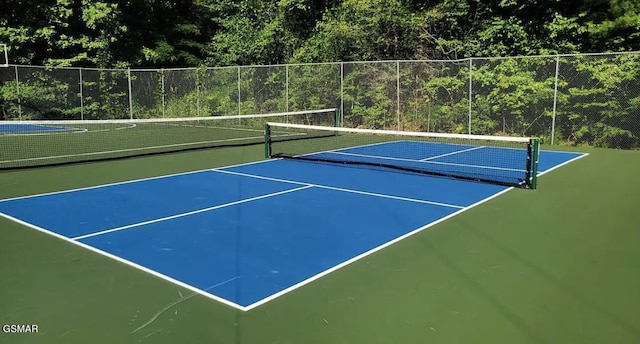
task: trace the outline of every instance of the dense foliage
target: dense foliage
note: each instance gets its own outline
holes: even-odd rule
[[[4,2],[0,14],[0,41],[11,46],[12,62],[21,64],[114,67],[165,67],[206,65],[210,66],[358,60],[433,59],[450,59],[477,56],[493,56],[636,50],[640,49],[640,3],[636,0],[465,0],[441,0],[427,1],[405,0],[183,0],[172,1],[9,0]]]
[[[10,64],[41,65],[58,68],[0,68],[0,118],[114,118],[245,114],[342,106],[346,126],[508,135],[534,135],[557,142],[627,148],[640,147],[640,54],[555,57],[559,54],[640,51],[640,3],[636,0],[450,0],[428,1],[386,0],[237,0],[117,1],[69,0],[6,1],[0,13],[0,41],[9,47]],[[187,70],[127,71],[128,67],[141,68],[193,67]],[[476,57],[517,56],[552,55],[548,57],[497,59],[468,59]],[[267,65],[288,64],[268,67],[208,68],[202,66]],[[59,68],[67,66],[104,68],[83,70]],[[339,61],[389,61],[372,63],[335,63]]]

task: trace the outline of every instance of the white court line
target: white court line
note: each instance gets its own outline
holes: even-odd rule
[[[211,172],[211,167],[206,169],[198,170],[165,175],[137,179],[125,181],[111,183],[92,186],[78,188],[30,195],[14,197],[0,200],[0,203],[21,199],[25,199],[38,197],[80,191],[95,189],[119,185],[129,184],[159,179],[170,178],[174,177],[207,172]],[[264,163],[277,160],[279,159],[273,159],[269,160],[263,160],[227,166],[223,168],[229,168]]]
[[[105,132],[115,130],[130,129],[136,127],[136,124],[132,124],[132,125],[124,127],[118,127],[111,129],[102,129],[92,130],[85,128],[79,128],[71,126],[67,127],[61,127],[66,129],[53,130],[49,130],[49,132],[35,133],[28,133],[30,132],[22,133],[0,133],[0,136],[37,136],[48,135],[71,134],[80,134],[101,132]],[[87,120],[89,125],[91,120]],[[82,124],[81,122],[77,124]]]
[[[327,151],[325,152],[321,152],[309,154],[309,155],[318,154],[324,154],[326,153],[344,155],[362,157],[369,158],[373,158],[380,159],[397,161],[416,162],[422,162],[419,160],[404,158],[390,157],[374,155],[362,154],[356,153],[352,153],[336,151]]]
[[[178,127],[197,128],[217,130],[242,131],[246,131],[256,133],[261,133],[261,138],[264,138],[264,129],[256,129],[237,127],[215,126],[200,125],[186,124],[175,124],[171,122],[164,123],[159,122],[155,123],[140,123],[143,124],[165,126]],[[287,136],[303,136],[308,134],[302,133],[286,131],[272,131],[272,133],[284,133],[288,135],[273,135],[274,137]],[[134,126],[126,128],[131,128],[136,126],[136,124],[132,124]],[[118,129],[124,129],[122,128],[115,128]]]
[[[128,129],[134,128],[138,125],[137,124],[133,124],[127,127],[116,127],[115,130],[119,130]]]
[[[487,169],[504,171],[519,172],[527,172],[523,169],[517,169],[487,166],[467,164],[451,163],[432,161],[427,161],[411,159],[399,158],[395,158],[382,156],[370,155],[351,153],[339,152],[335,151],[333,152],[320,152],[323,153],[336,154],[354,156],[369,158],[398,161],[415,162],[429,164],[445,165],[450,166],[465,167],[469,167],[483,169]],[[313,153],[316,154],[321,154],[319,153]]]
[[[376,146],[381,145],[393,144],[403,142],[413,142],[411,141],[396,140],[394,141],[389,141],[374,143],[355,146],[352,146],[330,150],[323,151],[314,153],[308,153],[310,154],[327,153],[334,152],[338,152],[344,150],[358,149],[360,148]]]
[[[424,230],[428,228],[444,221],[472,208],[501,195],[514,188],[510,187],[479,201],[473,204],[463,208],[451,214],[423,226],[374,248],[332,267],[294,285],[245,307],[246,311],[253,309],[283,295],[312,282],[337,270],[361,259],[383,249]]]
[[[220,169],[212,169],[212,171],[242,176],[259,179],[304,185],[325,189],[350,193],[360,194],[370,196],[406,201],[440,206],[445,207],[461,209],[465,207],[462,206],[437,202],[417,199],[395,196],[362,191],[350,189],[335,187],[324,185],[291,180],[267,177],[231,171]]]
[[[73,129],[48,130],[48,132],[39,132],[31,133],[27,132],[21,133],[0,133],[0,136],[8,136],[12,137],[21,136],[36,136],[53,135],[58,134],[79,133],[83,133],[89,130],[87,129],[77,129],[75,128]]]
[[[143,271],[166,281],[190,290],[210,299],[214,300],[226,305],[243,311],[247,311],[246,307],[237,304],[221,297],[214,295],[203,290],[158,272],[154,270],[109,253],[78,241],[73,240],[57,233],[32,224],[26,222],[0,212],[0,216],[25,226],[75,245],[79,246],[90,251],[109,258],[132,267]]]
[[[0,212],[0,216],[28,227],[81,247],[93,252],[138,269],[159,278],[197,293],[205,297],[242,311],[248,311],[266,303],[289,292],[299,288],[343,267],[396,243],[402,240],[474,207],[501,195],[513,189],[513,186],[506,189],[475,203],[447,216],[430,223],[404,235],[348,260],[268,297],[247,306],[242,306],[223,298],[219,297],[208,292],[162,274],[154,270],[145,267],[78,241],[73,240],[54,232],[23,221]],[[185,175],[207,171],[211,171],[211,169],[202,170],[140,179],[63,191],[47,193],[37,195],[18,197],[12,199],[26,198],[98,188],[114,185],[133,183],[149,180],[167,178],[180,175]],[[545,171],[538,173],[541,175],[588,155],[587,153],[559,152],[560,153],[583,154]],[[233,165],[224,167],[229,168],[273,161],[275,159]],[[231,171],[223,171],[228,173]]]
[[[81,134],[91,132],[91,133],[100,132],[104,132],[111,131],[111,129],[97,129],[99,130],[94,130],[88,131],[90,130],[84,131],[75,131],[71,133],[77,134]],[[116,130],[118,129],[117,127]]]
[[[167,148],[214,143],[225,142],[230,142],[254,139],[263,139],[264,135],[259,136],[236,138],[206,141],[182,143],[176,144],[153,146],[135,148],[116,150],[93,152],[82,153],[63,155],[40,157],[29,158],[9,160],[0,161],[0,164],[31,161],[38,161],[65,158],[103,155],[107,154],[149,150],[161,148]],[[279,132],[282,134],[273,135],[273,137],[278,137],[299,136],[304,135],[299,133]],[[112,129],[106,129],[104,130],[94,130],[89,132],[109,131]],[[84,133],[81,131],[75,131],[72,133]],[[128,129],[126,128],[116,128],[119,129]]]
[[[216,126],[197,125],[181,124],[167,123],[163,123],[157,122],[159,123],[151,123],[149,124],[165,126],[184,127],[196,128],[213,129],[235,130],[242,131],[259,132],[264,133],[264,129],[237,128],[232,127]]]
[[[449,215],[427,224],[412,231],[376,247],[370,250],[352,258],[332,267],[278,292],[245,307],[245,312],[260,306],[288,293],[304,286],[333,272],[372,254],[418,233],[423,231],[428,228],[447,220],[468,210],[484,203],[506,193],[515,187],[509,187],[505,189],[457,211]],[[542,175],[562,166],[588,155],[584,153],[577,153],[582,155],[540,173]]]
[[[116,150],[84,153],[63,155],[42,157],[8,160],[0,161],[0,163],[22,162],[25,161],[34,161],[47,160],[61,158],[65,158],[81,156],[103,155],[108,154],[126,152],[150,150],[160,148],[164,148],[185,146],[194,145],[214,143],[223,142],[240,141],[244,140],[264,138],[264,136],[256,136],[252,137],[248,137],[228,139],[194,142],[176,144],[153,146]]]
[[[314,187],[311,185],[308,185],[296,188],[273,193],[259,196],[223,204],[197,210],[151,220],[110,229],[84,235],[71,238],[71,240],[79,240],[105,234],[142,226],[149,224],[160,222],[183,217],[218,209],[244,203],[271,197],[283,194],[297,191]]]
[[[444,154],[434,156],[418,160],[421,161],[427,161],[439,158],[453,155],[461,153],[475,150],[483,148],[485,148],[485,146],[477,146],[479,147],[474,147],[458,151],[456,151]]]
[[[577,160],[581,158],[585,157],[589,155],[589,153],[574,153],[577,154],[582,154],[578,156],[565,162],[558,165],[556,165],[549,169],[538,173],[537,175],[540,176],[552,171],[558,168]],[[570,153],[568,152],[560,152],[563,153]],[[555,152],[553,151],[547,151],[550,152]]]

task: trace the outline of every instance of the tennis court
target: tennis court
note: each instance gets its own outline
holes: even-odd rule
[[[379,170],[283,159],[68,191],[10,199],[0,201],[0,212],[3,216],[139,268],[236,308],[249,310],[381,248],[496,196],[508,189],[503,186]],[[349,148],[333,152],[388,159],[408,159],[444,163],[456,155],[464,155],[469,167],[486,164],[480,149],[448,145],[443,155],[441,143],[388,142],[380,144]],[[578,153],[545,152],[540,155],[542,173],[584,156]],[[406,146],[421,145],[419,151],[433,154],[415,157],[415,150]],[[507,150],[505,154],[493,151],[493,155],[509,156],[514,150]]]
[[[263,160],[263,145],[247,145],[90,163],[1,172],[2,198],[0,205],[4,262],[0,274],[12,282],[0,286],[7,313],[0,319],[5,323],[39,323],[41,332],[32,336],[10,337],[17,342],[106,342],[318,343],[458,342],[600,342],[624,342],[639,335],[637,323],[629,318],[640,280],[629,272],[636,266],[631,202],[612,208],[613,202],[632,199],[637,187],[628,183],[638,168],[611,169],[621,161],[637,161],[636,152],[586,149],[558,151],[551,146],[540,149],[536,175],[542,176],[538,190],[513,189],[521,184],[528,150],[379,137],[371,141],[353,139],[348,135],[314,135],[305,130],[321,151],[309,154],[304,140],[273,139],[273,159]],[[423,164],[451,169],[453,177],[420,173]],[[469,180],[487,177],[487,169],[496,183]],[[615,296],[607,287],[615,283]],[[300,135],[287,129],[286,135]]]

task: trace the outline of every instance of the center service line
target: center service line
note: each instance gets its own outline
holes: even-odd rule
[[[71,238],[73,240],[78,240],[114,232],[145,225],[169,220],[192,215],[213,210],[248,202],[292,192],[303,190],[313,187],[312,185],[307,185],[301,187],[255,197],[246,199],[224,204],[175,215],[170,216],[147,221],[111,229],[101,231]]]

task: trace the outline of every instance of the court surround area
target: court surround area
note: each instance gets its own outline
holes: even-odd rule
[[[5,217],[120,261],[238,309],[249,310],[303,286],[335,270],[499,195],[510,187],[399,171],[302,160],[276,159],[261,162],[60,192],[0,200],[0,213]],[[397,149],[397,145],[411,144],[404,142],[388,142],[374,145],[343,149],[350,154],[381,156],[392,152],[414,154],[415,149]],[[539,170],[542,174],[583,156],[579,153],[542,151]],[[421,152],[432,152],[433,156],[410,157],[414,158],[449,161],[456,150],[443,154],[439,144],[419,143]],[[468,146],[456,146],[461,154],[469,154]],[[390,159],[405,159],[409,156],[395,156]]]

